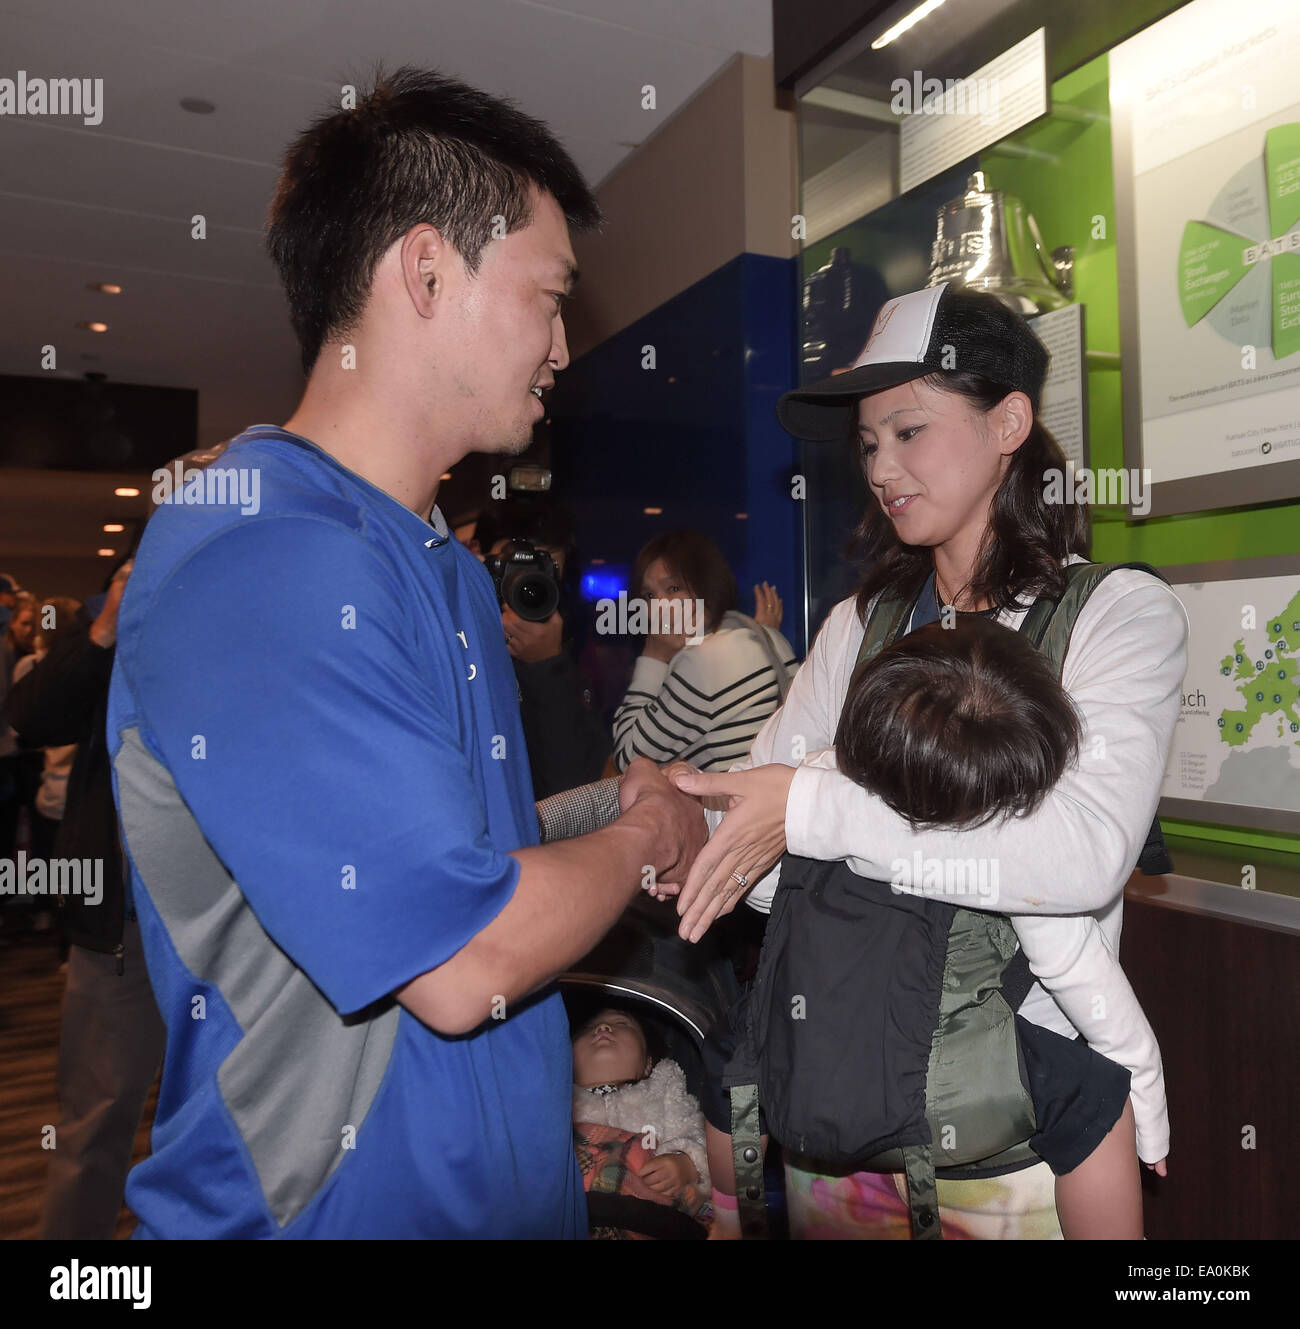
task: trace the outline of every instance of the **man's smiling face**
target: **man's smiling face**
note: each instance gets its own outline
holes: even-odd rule
[[[578,275],[566,221],[556,199],[533,187],[531,224],[485,244],[476,275],[455,263],[448,272],[448,289],[441,294],[451,317],[442,326],[437,356],[448,386],[458,400],[453,405],[469,429],[469,450],[516,455],[529,447],[533,430],[547,409],[538,394],[548,392],[558,372],[570,363],[561,309]]]

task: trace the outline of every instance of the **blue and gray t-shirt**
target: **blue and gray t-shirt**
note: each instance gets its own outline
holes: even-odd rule
[[[454,955],[512,898],[519,867],[507,852],[538,840],[515,686],[490,577],[435,513],[433,526],[308,442],[271,426],[254,426],[215,465],[255,471],[257,502],[169,502],[150,519],[123,602],[107,722],[115,789],[152,985],[167,1028],[167,1048],[150,1158],[131,1171],[126,1196],[146,1237],[575,1237],[585,1234],[585,1209],[571,1136],[571,1055],[563,1004],[552,989],[465,1037],[442,1037],[394,1003],[391,992]]]

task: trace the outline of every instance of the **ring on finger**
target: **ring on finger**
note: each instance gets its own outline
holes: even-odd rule
[[[731,874],[731,879],[737,883],[743,891],[749,884],[747,875],[741,873],[737,870],[733,870]]]

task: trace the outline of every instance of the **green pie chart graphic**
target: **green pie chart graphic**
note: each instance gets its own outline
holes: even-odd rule
[[[1268,264],[1273,358],[1279,360],[1300,350],[1300,249],[1289,250],[1292,233],[1300,219],[1300,124],[1290,123],[1271,128],[1265,133],[1264,169],[1269,235],[1243,234],[1204,220],[1186,222],[1177,258],[1178,294],[1185,325],[1190,328],[1202,320],[1261,263]],[[1248,250],[1268,247],[1248,261]],[[1265,209],[1259,208],[1261,223]]]

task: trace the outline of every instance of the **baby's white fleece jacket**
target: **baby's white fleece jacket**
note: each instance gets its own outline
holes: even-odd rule
[[[781,709],[767,721],[741,768],[776,762],[797,767],[786,807],[786,841],[791,854],[829,861],[843,860],[858,874],[911,889],[915,853],[925,860],[985,859],[999,863],[998,897],[978,900],[979,906],[1010,916],[1037,982],[1020,1009],[1023,1016],[1069,1038],[1080,1032],[1093,1048],[1130,1070],[1139,1157],[1150,1164],[1168,1155],[1169,1127],[1159,1046],[1117,960],[1125,883],[1137,861],[1158,802],[1161,780],[1178,718],[1189,628],[1182,604],[1168,586],[1139,571],[1117,570],[1099,584],[1079,614],[1060,678],[1083,720],[1079,762],[1066,771],[1040,807],[1028,816],[963,831],[913,831],[907,821],[835,768],[833,742],[864,630],[852,599],[843,601],[829,614]],[[776,867],[748,893],[746,904],[767,913],[779,880]],[[1000,613],[998,622],[1016,629],[1029,606]],[[722,818],[709,813],[711,832]]]
[[[698,1102],[688,1091],[684,1073],[676,1062],[664,1057],[657,1063],[648,1077],[605,1095],[597,1094],[575,1084],[573,1093],[574,1121],[601,1124],[643,1135],[652,1129],[656,1156],[683,1152],[691,1159],[700,1176],[699,1188],[706,1191],[711,1189],[705,1145],[704,1118]]]

